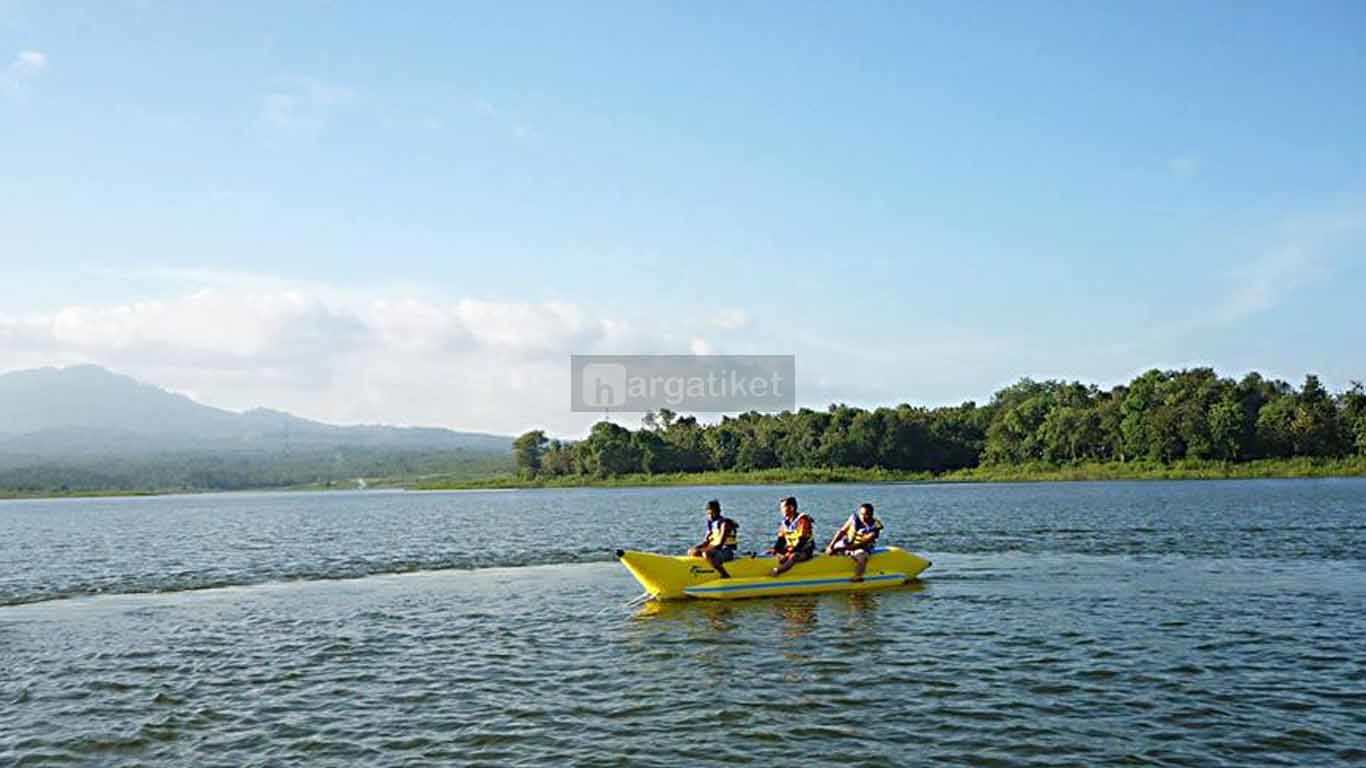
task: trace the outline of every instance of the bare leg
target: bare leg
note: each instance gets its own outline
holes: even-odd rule
[[[861,582],[865,572],[869,555],[866,551],[860,550],[854,552],[850,555],[855,562],[855,570],[854,575],[851,581],[856,582]]]
[[[770,571],[770,576],[778,576],[785,572],[794,566],[796,562],[796,556],[793,552],[782,555],[777,566]]]
[[[731,578],[724,567],[719,552],[713,550],[706,553],[706,557],[708,561],[718,573],[719,577],[723,579]]]

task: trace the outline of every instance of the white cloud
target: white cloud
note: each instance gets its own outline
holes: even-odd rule
[[[715,353],[713,348],[709,342],[705,339],[700,337],[694,337],[689,344],[689,350],[692,355],[710,355]]]
[[[717,327],[724,330],[738,330],[746,327],[749,323],[749,318],[747,314],[744,310],[735,308],[726,308],[717,311],[712,317],[712,323]]]
[[[558,435],[580,436],[602,415],[569,413],[569,355],[743,352],[797,354],[799,405],[821,408],[834,401],[870,406],[899,403],[944,404],[970,397],[981,399],[1023,375],[1117,378],[1135,368],[1132,351],[1083,342],[1063,346],[1022,333],[1005,336],[927,327],[916,333],[837,337],[791,327],[767,328],[760,322],[733,338],[717,328],[713,317],[669,315],[660,327],[645,325],[652,319],[623,319],[583,305],[564,302],[529,303],[432,296],[429,287],[349,287],[211,270],[154,270],[139,274],[139,285],[160,285],[159,298],[110,304],[83,303],[18,317],[0,315],[0,370],[94,362],[220,407],[241,409],[263,405],[334,423],[375,422],[442,426],[514,434],[537,426]],[[621,414],[620,423],[635,425],[637,416]]]
[[[0,73],[0,91],[17,90],[27,81],[37,78],[48,68],[48,57],[46,53],[32,50],[25,50],[19,52],[15,57]]]
[[[168,275],[173,284],[198,286],[167,298],[126,303],[73,305],[22,317],[0,316],[0,370],[92,361],[177,392],[192,392],[209,404],[236,409],[265,405],[332,422],[377,422],[432,425],[510,433],[541,425],[558,434],[579,435],[600,416],[568,413],[570,353],[683,352],[690,348],[691,335],[654,334],[574,304],[497,302],[471,299],[446,300],[402,294],[366,295],[332,286],[203,271]]]
[[[279,81],[276,88],[264,96],[261,108],[261,119],[267,126],[289,132],[311,134],[320,131],[335,111],[354,102],[356,98],[355,91],[346,86],[310,77],[289,77]]]
[[[1252,260],[1235,274],[1232,287],[1224,297],[1216,314],[1217,319],[1224,323],[1233,323],[1249,316],[1272,308],[1283,294],[1301,284],[1306,278],[1305,270],[1311,263],[1309,256],[1303,247],[1289,245]]]
[[[704,334],[716,328],[704,317],[688,328],[672,320],[664,331],[641,327],[576,304],[500,302],[474,299],[443,300],[402,292],[357,293],[334,286],[227,273],[168,271],[162,275],[183,292],[163,299],[100,305],[74,305],[22,317],[0,316],[0,370],[94,362],[217,406],[241,409],[263,405],[337,423],[374,422],[445,426],[513,434],[536,426],[567,436],[580,436],[602,415],[569,413],[569,354],[656,353],[714,354],[717,350]],[[970,366],[1000,355],[974,354],[963,338],[932,347],[911,347],[880,339],[861,350],[834,339],[794,348],[770,338],[757,349],[797,351],[803,368],[836,372],[832,380],[799,382],[802,403],[819,407],[834,400],[872,404],[924,398],[942,382],[911,378],[906,371],[925,365],[938,371],[947,351]],[[635,425],[636,415],[620,415],[621,423]]]
[[[1262,254],[1249,260],[1231,274],[1229,288],[1215,308],[1211,320],[1217,324],[1230,325],[1253,315],[1272,309],[1288,296],[1332,272],[1339,260],[1359,252],[1366,229],[1366,206],[1318,215],[1301,217],[1290,221],[1284,226],[1278,243]]]
[[[553,355],[570,348],[591,346],[610,333],[610,326],[602,321],[588,317],[584,311],[575,305],[562,303],[526,304],[463,300],[454,306],[455,317],[478,343],[485,346],[528,355]]]
[[[18,53],[14,62],[10,65],[9,70],[12,75],[22,78],[35,77],[42,73],[47,68],[48,58],[44,52],[26,50]]]

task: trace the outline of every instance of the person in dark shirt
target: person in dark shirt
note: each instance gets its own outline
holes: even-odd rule
[[[706,507],[707,522],[706,535],[703,541],[689,550],[688,555],[695,557],[701,557],[707,560],[722,578],[730,578],[723,564],[734,559],[738,542],[738,523],[722,515],[720,502],[714,499],[707,502]]]

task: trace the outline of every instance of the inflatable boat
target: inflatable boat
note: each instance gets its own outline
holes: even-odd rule
[[[931,562],[915,554],[896,547],[878,547],[871,553],[863,581],[852,582],[854,563],[849,557],[819,554],[777,577],[767,575],[777,562],[773,556],[742,556],[724,565],[731,578],[722,579],[706,560],[698,557],[664,555],[637,551],[617,550],[617,557],[640,583],[647,594],[658,600],[703,599],[733,599],[772,596],[871,590],[903,585],[931,566]]]

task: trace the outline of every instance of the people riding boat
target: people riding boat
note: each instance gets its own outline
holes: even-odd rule
[[[869,503],[864,503],[837,532],[825,551],[830,555],[840,554],[851,557],[855,563],[855,571],[851,581],[862,582],[869,557],[883,528],[883,523],[874,516],[874,506]]]
[[[778,576],[790,569],[797,563],[812,559],[815,550],[814,535],[814,526],[811,516],[798,512],[798,504],[795,497],[786,497],[779,503],[783,516],[778,529],[778,536],[773,548],[768,552],[779,557],[778,565],[770,571],[770,576]]]
[[[705,506],[707,518],[706,536],[702,542],[689,550],[688,555],[695,557],[703,557],[716,570],[721,579],[730,578],[722,563],[734,560],[738,543],[738,524],[731,519],[723,516],[719,500],[712,499]]]

